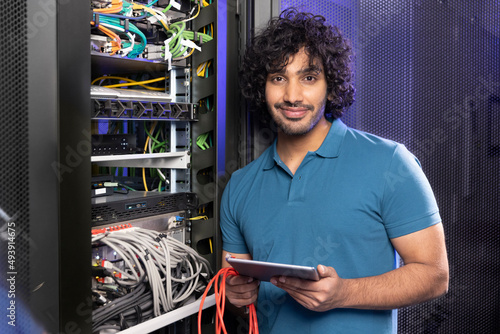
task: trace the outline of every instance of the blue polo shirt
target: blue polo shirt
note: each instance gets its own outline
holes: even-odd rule
[[[316,152],[308,152],[294,175],[278,156],[275,142],[259,158],[233,174],[223,194],[220,221],[224,251],[236,253],[250,253],[255,260],[314,266],[321,264],[334,267],[341,278],[354,278],[379,275],[395,268],[395,252],[390,240],[431,226],[441,221],[433,192],[417,160],[403,145],[347,127],[339,120],[335,120],[323,143]],[[337,309],[326,312],[315,312],[305,309],[282,290],[264,281],[260,287],[257,307],[260,333],[392,333],[392,311]]]

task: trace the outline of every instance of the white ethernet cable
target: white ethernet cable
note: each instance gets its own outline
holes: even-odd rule
[[[117,231],[104,233],[93,236],[92,242],[105,244],[114,250],[119,255],[126,265],[126,270],[120,270],[114,265],[109,269],[122,273],[122,279],[114,278],[118,284],[127,287],[137,287],[147,283],[150,287],[153,301],[153,312],[156,316],[174,309],[177,305],[192,296],[194,292],[204,290],[199,277],[207,278],[211,273],[209,262],[198,254],[195,250],[176,239],[156,231],[140,228],[131,228]],[[182,275],[176,277],[171,273],[179,269],[181,267]],[[180,290],[174,291],[181,284]]]

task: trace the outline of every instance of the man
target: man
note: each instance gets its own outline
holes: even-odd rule
[[[290,9],[271,21],[266,29],[255,37],[244,58],[242,77],[243,94],[252,101],[256,108],[265,106],[278,128],[277,139],[258,159],[233,174],[224,192],[221,207],[221,227],[223,238],[223,266],[230,266],[224,259],[228,253],[238,258],[301,265],[317,265],[320,281],[311,281],[290,277],[275,277],[270,282],[258,282],[249,277],[233,276],[226,281],[226,296],[233,305],[240,307],[257,302],[259,333],[392,333],[395,324],[392,310],[436,298],[447,292],[449,276],[443,229],[433,193],[416,159],[403,145],[346,127],[339,118],[353,101],[350,64],[351,49],[336,29],[326,24],[324,18]],[[395,250],[404,261],[404,266],[397,268]]]

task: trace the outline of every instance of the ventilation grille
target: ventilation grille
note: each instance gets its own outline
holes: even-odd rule
[[[491,101],[498,101],[500,97],[500,5],[497,1],[451,1],[441,0],[419,1],[327,1],[281,0],[281,9],[292,6],[324,15],[328,21],[338,25],[354,43],[356,54],[356,96],[355,109],[349,110],[343,121],[353,127],[403,143],[417,156],[434,190],[444,223],[450,264],[450,288],[448,294],[433,301],[398,311],[398,333],[451,333],[456,334],[483,333],[500,333],[500,158],[496,153],[500,144],[498,105],[491,105]]]
[[[28,108],[27,104],[28,98],[27,17],[27,2],[18,0],[10,2],[0,13],[0,24],[2,32],[2,46],[0,67],[3,80],[0,81],[0,99],[2,103],[0,129],[0,224],[1,256],[0,267],[1,273],[9,278],[15,275],[15,285],[11,285],[3,278],[1,304],[4,315],[0,325],[0,332],[6,333],[13,329],[21,333],[31,332],[30,317],[26,308],[29,298],[30,277],[29,272],[29,241],[30,237],[29,220],[29,185]],[[6,323],[12,319],[5,316],[11,311],[5,311],[13,300],[16,306],[15,317],[15,327],[10,326]],[[15,287],[15,297],[10,298],[8,291]]]

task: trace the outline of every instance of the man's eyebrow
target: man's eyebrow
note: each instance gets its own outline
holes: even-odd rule
[[[311,65],[311,66],[304,68],[301,69],[296,72],[296,74],[300,75],[312,73],[316,74],[320,74],[323,70],[321,66],[315,65]],[[286,67],[284,67],[279,70],[279,71],[271,72],[268,74],[286,74]]]
[[[314,73],[315,74],[320,74],[323,70],[320,66],[316,65],[312,65],[306,68],[300,69],[301,70],[297,71],[297,74],[301,75],[302,74]]]

